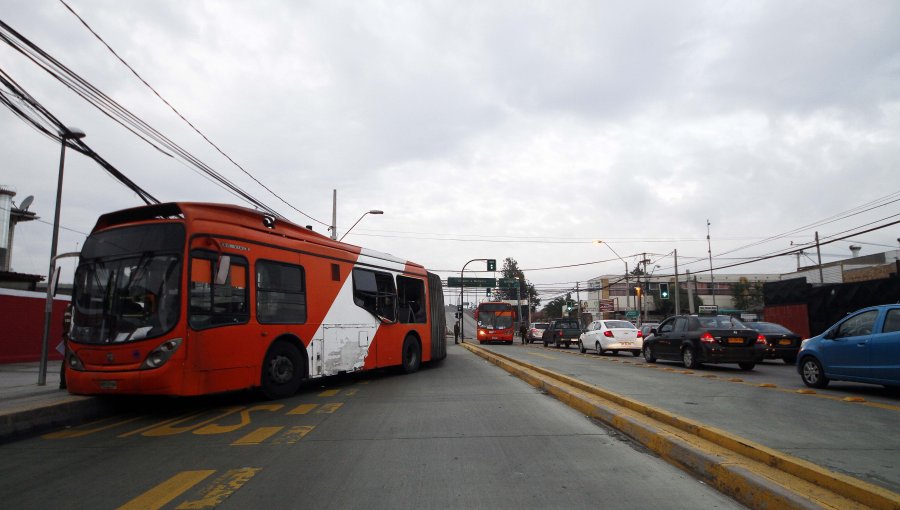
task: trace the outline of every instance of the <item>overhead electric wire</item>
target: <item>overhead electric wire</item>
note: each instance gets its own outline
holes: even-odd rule
[[[268,192],[294,211],[299,213],[309,219],[326,226],[330,225],[315,218],[294,206],[262,182],[226,153],[217,145],[213,142],[168,101],[152,86],[101,37],[76,11],[63,0],[59,0],[82,24],[94,37],[98,40],[140,81],[149,89],[167,106],[180,118],[219,153],[251,179]]]
[[[121,125],[158,150],[170,156],[148,138],[165,147],[197,168],[211,176],[218,184],[254,206],[274,216],[282,217],[279,213],[233,183],[122,106],[107,96],[101,91],[62,64],[46,52],[2,21],[0,21],[0,39],[5,42],[91,104],[112,120]]]
[[[0,83],[10,91],[0,95],[0,103],[2,103],[15,114],[41,133],[57,142],[62,143],[94,160],[112,176],[135,193],[147,204],[158,203],[160,202],[148,192],[142,188],[94,151],[83,140],[63,138],[60,134],[69,131],[67,127],[56,117],[29,94],[4,71],[0,68]],[[10,100],[10,96],[17,98],[20,104],[26,106],[31,113],[26,112]],[[49,130],[48,125],[54,128]]]

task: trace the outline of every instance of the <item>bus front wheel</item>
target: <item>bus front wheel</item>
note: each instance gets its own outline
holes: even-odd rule
[[[269,399],[278,399],[288,397],[296,393],[304,377],[303,358],[296,346],[287,342],[281,341],[273,344],[269,349],[263,362],[261,382],[261,392]]]

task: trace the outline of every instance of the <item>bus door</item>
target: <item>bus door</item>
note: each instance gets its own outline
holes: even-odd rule
[[[249,359],[248,353],[253,352],[250,344],[254,339],[244,326],[249,320],[248,264],[245,258],[232,255],[219,256],[216,252],[205,250],[193,250],[191,254],[188,319],[190,327],[190,349],[195,352],[191,357],[197,370],[209,371],[251,366],[259,360]]]

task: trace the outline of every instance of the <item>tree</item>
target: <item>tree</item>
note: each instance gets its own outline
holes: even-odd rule
[[[760,311],[763,307],[763,282],[750,282],[745,277],[741,277],[738,282],[731,284],[731,290],[735,309],[746,311]]]
[[[563,311],[567,301],[571,299],[571,293],[568,293],[564,296],[559,296],[550,301],[542,310],[545,315],[549,318],[563,317],[567,317],[569,314]]]
[[[517,288],[498,288],[497,293],[498,299],[509,300],[514,300],[518,297],[530,305],[530,309],[534,310],[539,306],[541,301],[537,296],[537,292],[533,284],[526,280],[523,272],[519,269],[517,261],[511,257],[507,257],[503,262],[501,270],[502,278],[506,278],[517,279],[519,283],[519,292],[517,297]]]

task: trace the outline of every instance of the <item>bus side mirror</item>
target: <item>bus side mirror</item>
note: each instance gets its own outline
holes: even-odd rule
[[[214,281],[216,285],[223,285],[226,283],[230,269],[230,265],[231,261],[230,256],[223,255],[219,257]]]

